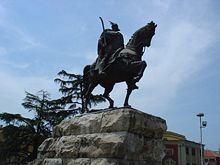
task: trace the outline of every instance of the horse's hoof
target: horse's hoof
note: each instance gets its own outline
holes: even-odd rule
[[[124,108],[131,108],[131,106],[129,105],[124,105]]]
[[[115,108],[112,106],[107,107],[110,109]]]
[[[85,113],[89,113],[89,109],[88,108],[84,108],[82,112],[84,114]]]

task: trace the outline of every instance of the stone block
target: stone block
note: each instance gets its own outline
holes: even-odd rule
[[[143,136],[126,132],[115,132],[113,133],[99,133],[80,135],[62,136],[64,137],[54,139],[52,138],[45,140],[38,149],[39,153],[39,158],[49,157],[50,158],[56,157],[61,158],[103,158],[113,158],[129,160],[149,160],[151,157],[153,161],[161,158],[161,154],[163,157],[163,145],[162,140],[157,139],[157,140],[147,138]]]
[[[90,113],[72,118],[72,119],[62,121],[59,125],[54,128],[53,137],[47,139],[42,143],[38,149],[38,159],[29,164],[31,165],[73,165],[71,164],[78,165],[160,165],[161,161],[164,156],[164,146],[162,141],[162,137],[167,128],[166,121],[158,117],[153,116],[131,108],[120,108],[106,111],[99,111],[94,113]]]
[[[54,137],[58,137],[72,135],[89,134],[93,133],[97,133],[118,132],[125,131],[151,138],[162,138],[164,130],[166,130],[166,124],[165,120],[161,119],[161,118],[150,115],[134,109],[128,108],[119,108],[121,109],[116,109],[105,111],[101,111],[81,116],[78,116],[68,120],[65,120],[58,125],[54,129]]]
[[[64,165],[161,165],[161,162],[159,161],[155,162],[149,161],[143,161],[135,160],[137,161],[127,160],[120,159],[108,158],[78,158],[76,159],[64,159],[63,164]]]

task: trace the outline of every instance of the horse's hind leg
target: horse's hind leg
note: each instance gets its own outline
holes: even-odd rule
[[[110,98],[109,94],[112,90],[113,89],[113,85],[106,87],[104,92],[103,97],[105,97],[109,102],[109,108],[113,108],[114,106],[114,101]]]
[[[84,108],[85,108],[82,113],[84,113],[84,111],[88,112],[88,105],[91,95],[92,92],[97,85],[98,84],[89,84],[89,86],[86,92],[85,97]]]

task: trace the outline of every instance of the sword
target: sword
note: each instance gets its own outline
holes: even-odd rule
[[[103,30],[103,32],[105,31],[104,22],[102,18],[103,17],[98,17],[100,18]],[[105,46],[107,45],[106,36],[105,38],[105,33],[103,33],[104,43],[104,47]]]

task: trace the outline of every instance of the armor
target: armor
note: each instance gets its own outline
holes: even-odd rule
[[[119,31],[118,25],[114,23],[111,22],[112,26],[112,29],[105,29],[102,33],[98,41],[98,47],[97,51],[98,55],[98,60],[97,58],[95,70],[98,70],[98,74],[100,74],[104,72],[105,68],[109,65],[109,61],[110,59],[117,50],[120,49],[124,48],[124,40],[123,36]]]

